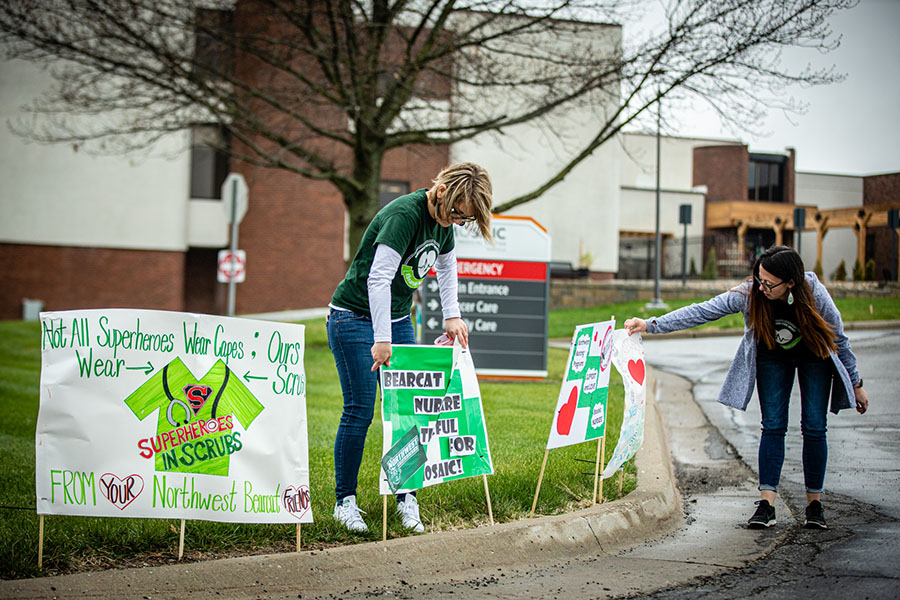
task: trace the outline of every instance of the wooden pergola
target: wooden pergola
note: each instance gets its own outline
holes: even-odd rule
[[[738,247],[743,248],[744,238],[748,229],[772,229],[775,234],[775,245],[782,245],[784,230],[795,231],[793,224],[793,212],[795,208],[806,208],[806,226],[802,231],[811,230],[814,226],[817,233],[816,261],[822,262],[823,240],[828,231],[839,228],[852,228],[857,238],[857,259],[861,264],[865,264],[867,230],[873,227],[886,227],[888,223],[888,211],[892,209],[900,209],[900,203],[883,204],[820,210],[815,205],[809,205],[740,201],[718,201],[706,203],[706,226],[711,229],[734,228],[738,236]]]

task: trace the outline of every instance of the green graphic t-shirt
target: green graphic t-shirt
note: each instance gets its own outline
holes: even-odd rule
[[[336,306],[352,310],[360,314],[370,315],[367,280],[377,244],[385,244],[401,254],[401,264],[391,283],[391,319],[397,319],[409,314],[414,293],[436,261],[439,254],[443,254],[455,248],[452,227],[442,227],[429,215],[427,203],[427,189],[423,188],[394,200],[378,212],[364,234],[356,254],[345,277],[338,286],[330,302]]]
[[[806,345],[799,327],[795,308],[782,301],[773,301],[773,321],[774,335],[776,347],[770,351],[764,344],[760,344],[758,352],[765,355],[776,354],[787,352],[796,357],[812,357],[813,355]]]
[[[245,430],[265,408],[223,361],[218,360],[208,372],[198,380],[178,357],[124,399],[126,404],[141,421],[158,409],[157,436],[138,444],[143,452],[152,451],[155,455],[155,470],[160,471],[228,476],[230,456],[241,448],[240,434],[232,427],[235,416]]]

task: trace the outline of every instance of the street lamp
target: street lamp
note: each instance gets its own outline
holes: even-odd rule
[[[660,293],[661,261],[661,242],[660,219],[661,183],[661,95],[658,99],[657,112],[657,154],[655,223],[655,273],[654,296],[653,300],[644,306],[648,309],[666,309],[669,307],[661,300]]]

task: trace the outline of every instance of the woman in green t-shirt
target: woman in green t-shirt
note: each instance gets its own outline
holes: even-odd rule
[[[446,168],[439,173],[430,189],[423,188],[394,200],[377,213],[365,232],[355,256],[332,298],[327,326],[329,345],[334,356],[343,392],[343,409],[335,442],[336,503],[333,517],[352,531],[368,531],[356,502],[357,479],[368,428],[373,418],[379,366],[390,364],[391,344],[415,344],[410,312],[414,294],[433,266],[437,275],[446,334],[467,347],[467,328],[460,315],[457,293],[457,272],[452,225],[475,224],[483,237],[490,240],[492,189],[490,178],[484,168],[472,163],[460,163]],[[397,509],[404,527],[420,532],[424,530],[414,493],[397,496]]]

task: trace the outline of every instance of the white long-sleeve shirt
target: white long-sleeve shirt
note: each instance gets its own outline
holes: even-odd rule
[[[370,312],[372,317],[375,342],[391,342],[391,283],[399,268],[402,257],[396,250],[384,244],[377,244],[374,256],[367,280],[367,286]],[[458,300],[458,277],[455,253],[453,249],[438,256],[435,265],[444,320],[461,317]]]

